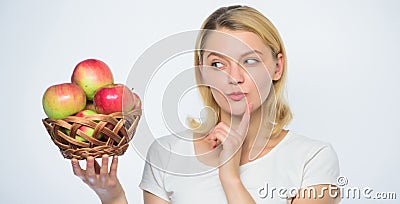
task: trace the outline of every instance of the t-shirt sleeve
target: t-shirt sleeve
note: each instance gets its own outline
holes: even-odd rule
[[[339,163],[337,155],[331,144],[327,144],[315,149],[311,151],[307,160],[304,166],[303,177],[301,188],[305,187],[322,184],[328,184],[337,185],[337,179],[340,174]]]
[[[146,160],[143,172],[142,179],[139,186],[142,190],[147,191],[169,202],[170,201],[168,193],[165,189],[164,182],[164,178],[165,174],[164,167],[166,164],[166,158],[167,154],[165,154],[165,149],[160,147],[162,146],[156,142],[158,141],[156,139],[150,147],[147,153]]]

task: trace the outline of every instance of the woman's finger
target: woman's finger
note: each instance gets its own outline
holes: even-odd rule
[[[217,147],[220,143],[218,140],[212,140],[211,143],[211,147],[213,148]]]
[[[216,128],[210,136],[210,140],[212,141],[214,140],[218,140],[217,135],[216,136],[217,132],[219,134],[228,135],[228,133],[224,130],[220,128]]]
[[[90,177],[94,177],[96,173],[95,174],[94,162],[94,158],[92,157],[88,157],[87,160],[86,175]]]
[[[84,169],[83,171],[79,164],[78,160],[74,159],[71,159],[71,162],[73,170],[74,175],[78,176],[79,178],[83,179],[84,173]]]
[[[250,113],[252,108],[252,104],[250,103],[248,103],[246,109],[246,110],[238,127],[237,132],[244,138],[247,133],[247,132],[250,120]]]
[[[112,160],[112,162],[110,168],[110,174],[109,174],[111,178],[116,178],[117,173],[118,161],[118,156],[114,156]]]
[[[229,133],[231,130],[229,126],[228,125],[221,121],[221,122],[217,124],[216,128],[224,130],[226,133]]]
[[[100,169],[100,174],[101,178],[102,176],[106,176],[108,173],[108,163],[109,159],[108,155],[103,155],[102,158],[102,165]]]
[[[227,137],[227,135],[222,133],[223,132],[217,131],[215,133],[214,131],[213,137],[217,138],[216,139],[212,141],[212,148],[214,148],[220,144],[224,142]]]

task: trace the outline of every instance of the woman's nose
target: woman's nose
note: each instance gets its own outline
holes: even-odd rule
[[[231,63],[229,70],[229,74],[228,78],[229,78],[228,80],[230,84],[239,84],[244,82],[244,71],[240,64],[236,63]]]

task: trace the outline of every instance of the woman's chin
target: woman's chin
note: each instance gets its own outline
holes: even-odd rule
[[[231,106],[229,110],[230,111],[226,111],[232,116],[242,116],[244,113],[247,107],[246,105],[248,104],[244,103],[239,103],[241,104],[236,104]]]

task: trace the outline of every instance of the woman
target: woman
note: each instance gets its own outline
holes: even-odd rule
[[[206,19],[198,36],[195,56],[196,78],[203,101],[213,112],[207,120],[200,123],[193,119],[191,121],[192,130],[190,135],[193,139],[188,142],[172,136],[161,137],[150,147],[140,186],[143,190],[145,203],[163,204],[170,203],[282,203],[306,204],[315,203],[324,204],[340,202],[335,187],[336,179],[339,175],[338,159],[335,152],[329,144],[305,137],[283,128],[291,121],[292,115],[283,95],[286,78],[286,53],[278,31],[268,19],[255,9],[245,6],[231,6],[218,9]],[[74,172],[97,193],[103,203],[127,203],[124,191],[116,176],[118,160],[115,156],[108,172],[108,156],[103,156],[101,168],[92,158],[88,158],[86,170],[82,170],[77,161],[71,160]],[[195,156],[188,160],[177,156],[192,152]]]

